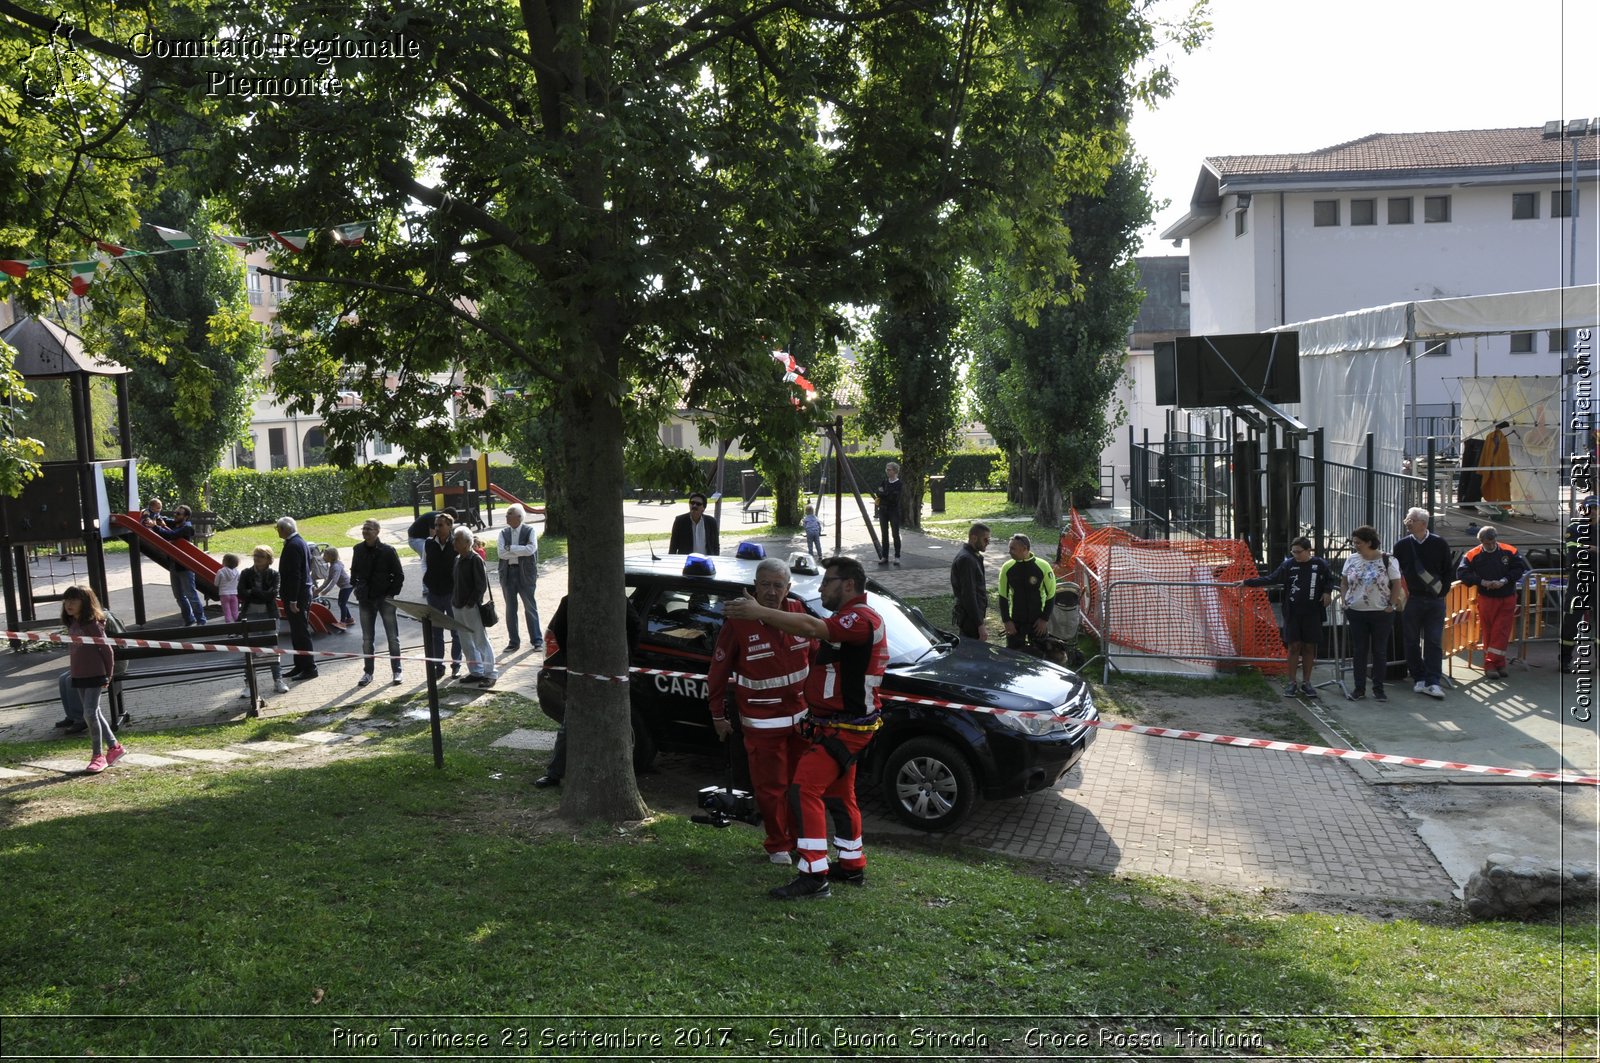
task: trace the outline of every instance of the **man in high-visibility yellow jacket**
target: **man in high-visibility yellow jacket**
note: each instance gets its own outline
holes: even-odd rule
[[[1030,537],[1019,533],[1012,536],[1009,543],[1010,558],[1000,568],[998,594],[1000,615],[1006,632],[1008,649],[1022,650],[1044,657],[1049,616],[1054,606],[1056,579],[1050,564],[1032,554]]]

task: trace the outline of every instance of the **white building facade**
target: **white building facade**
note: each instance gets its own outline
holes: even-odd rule
[[[1179,245],[1189,241],[1191,331],[1196,334],[1259,332],[1273,327],[1385,304],[1444,297],[1512,292],[1596,283],[1600,208],[1596,181],[1600,120],[1542,127],[1376,135],[1309,153],[1212,157],[1204,160],[1187,215],[1161,235]],[[1484,375],[1543,376],[1560,373],[1572,330],[1554,329],[1436,343],[1418,351],[1415,404],[1429,411],[1460,401],[1460,378]]]

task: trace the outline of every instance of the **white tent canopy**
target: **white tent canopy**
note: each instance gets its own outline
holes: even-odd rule
[[[1404,458],[1405,409],[1408,396],[1415,402],[1415,388],[1407,373],[1414,342],[1546,330],[1592,327],[1600,323],[1600,285],[1395,303],[1292,324],[1272,331],[1298,331],[1302,402],[1289,407],[1306,425],[1326,427],[1325,454],[1332,461],[1363,465],[1366,434],[1374,435],[1377,467],[1382,471],[1401,472]]]

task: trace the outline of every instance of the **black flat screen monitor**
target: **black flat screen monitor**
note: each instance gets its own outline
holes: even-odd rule
[[[1300,399],[1298,334],[1294,332],[1179,337],[1176,341],[1174,364],[1176,406],[1191,408],[1248,405],[1251,390],[1273,404],[1298,403]]]

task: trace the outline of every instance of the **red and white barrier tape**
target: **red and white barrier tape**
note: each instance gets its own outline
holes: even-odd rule
[[[1113,724],[1100,720],[1088,721],[1069,717],[1074,724],[1127,733],[1236,747],[1298,753],[1303,755],[1454,771],[1574,785],[1600,786],[1600,776],[1511,768],[1353,750],[1274,740],[1248,738],[1134,724]],[[105,637],[97,638],[40,633],[0,631],[0,638],[63,644],[74,643],[279,656],[293,656],[303,651],[289,649]],[[1022,711],[923,697],[896,694],[891,697],[895,702],[953,709],[1020,718],[1056,719],[1054,711]],[[531,665],[601,682],[627,683],[630,677],[575,672],[560,666],[545,666],[542,662],[526,661],[520,665]],[[630,673],[676,678],[705,679],[702,673],[631,666]],[[365,659],[365,655],[311,650],[308,655],[340,659]],[[400,659],[443,664],[442,659],[405,655]]]

